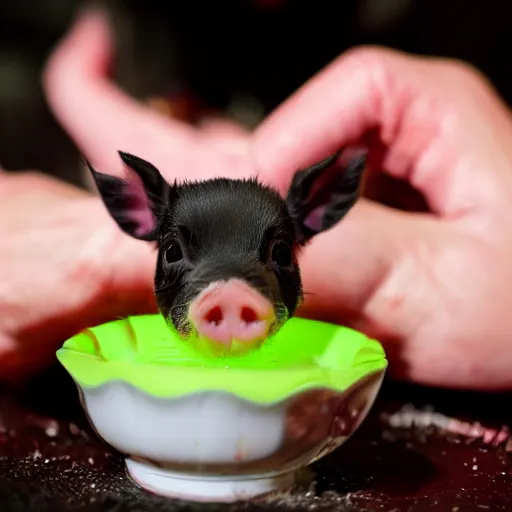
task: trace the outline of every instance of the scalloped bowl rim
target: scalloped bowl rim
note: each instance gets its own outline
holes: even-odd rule
[[[342,393],[363,378],[375,373],[385,373],[388,363],[383,349],[379,342],[347,327],[296,317],[289,320],[274,337],[248,355],[235,357],[207,357],[195,351],[170,330],[160,314],[134,316],[109,322],[84,330],[68,339],[57,352],[57,358],[80,388],[98,387],[113,381],[121,381],[151,396],[162,398],[176,398],[198,393],[213,392],[227,393],[255,403],[266,404],[276,403],[305,391],[323,389]]]

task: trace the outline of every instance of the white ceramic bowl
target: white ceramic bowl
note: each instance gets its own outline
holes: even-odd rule
[[[222,502],[246,499],[292,486],[299,470],[334,450],[351,436],[365,418],[379,391],[387,365],[382,348],[378,343],[346,328],[294,319],[283,328],[282,338],[250,355],[230,360],[200,359],[179,341],[170,335],[166,326],[157,317],[149,316],[121,320],[93,328],[68,340],[58,352],[58,358],[73,378],[89,421],[101,438],[126,456],[128,474],[144,488],[162,495],[198,501]],[[302,336],[302,345],[297,341]]]
[[[358,382],[341,394],[326,390],[314,390],[301,393],[277,403],[266,405],[257,404],[224,392],[205,392],[172,399],[158,398],[145,393],[122,381],[112,382],[93,388],[79,387],[83,407],[98,435],[119,451],[127,455],[126,464],[129,475],[144,488],[158,494],[197,501],[237,501],[292,486],[298,470],[331,452],[345,442],[364,420],[378,393],[385,372],[376,372]]]

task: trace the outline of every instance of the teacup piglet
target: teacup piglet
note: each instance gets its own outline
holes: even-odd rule
[[[195,182],[169,183],[151,163],[130,154],[119,152],[126,173],[123,179],[98,172],[88,165],[103,201],[111,216],[126,234],[140,240],[155,243],[158,251],[154,283],[157,306],[167,322],[184,340],[201,339],[213,344],[221,344],[227,350],[234,344],[256,346],[278,331],[302,303],[303,295],[301,276],[297,258],[299,250],[318,234],[329,229],[342,219],[358,200],[365,163],[365,155],[353,157],[342,169],[337,164],[341,151],[312,166],[296,172],[285,199],[277,191],[254,178],[237,180],[221,178]]]

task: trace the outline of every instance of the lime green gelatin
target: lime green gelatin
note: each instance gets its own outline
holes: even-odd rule
[[[349,328],[301,318],[291,318],[279,331],[259,348],[241,357],[209,357],[194,349],[169,329],[161,314],[131,317],[107,323],[84,331],[67,340],[57,354],[58,359],[79,385],[87,387],[96,387],[111,381],[123,381],[149,394],[160,397],[172,398],[198,392],[213,391],[228,392],[253,402],[272,403],[309,389],[325,388],[341,392],[365,376],[385,370],[387,366],[384,350],[377,341]]]

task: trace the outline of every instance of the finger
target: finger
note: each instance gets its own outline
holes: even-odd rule
[[[195,146],[197,133],[191,127],[175,120],[162,116],[124,94],[107,76],[112,63],[113,53],[112,34],[104,14],[96,12],[81,15],[50,58],[44,73],[44,85],[49,103],[56,117],[74,140],[81,151],[96,166],[104,172],[115,174],[121,169],[117,151],[122,150],[132,152],[143,158],[148,158],[158,165],[164,157],[163,153],[171,155],[173,160],[179,162],[180,155],[187,154]]]
[[[38,171],[24,171],[20,172],[0,174],[0,199],[11,200],[17,196],[23,200],[30,196],[32,201],[36,202],[40,200],[44,203],[48,204],[48,197],[51,193],[55,198],[68,199],[82,198],[87,196],[87,192],[71,184],[56,179],[48,175]],[[30,205],[35,209],[35,204]]]
[[[229,119],[217,117],[203,117],[198,124],[202,132],[212,134],[222,133],[237,138],[246,139],[250,133],[250,132],[241,125]]]
[[[247,154],[250,141],[250,132],[231,120],[219,118],[204,118],[199,122],[199,127],[204,140],[217,146],[217,148],[233,153],[242,154]]]
[[[512,127],[508,112],[489,86],[476,72],[461,64],[410,56],[394,51],[375,48],[364,48],[345,53],[315,77],[271,115],[256,131],[253,148],[253,156],[262,178],[275,184],[285,193],[294,171],[320,160],[344,146],[364,141],[371,132],[378,134],[381,161],[373,162],[396,178],[408,181],[423,193],[431,209],[442,215],[455,215],[495,199],[501,184],[490,178],[511,167],[511,153],[503,150],[506,141],[512,139]]]
[[[403,247],[407,218],[404,213],[395,211],[367,200],[361,200],[345,218],[343,223],[330,230],[315,237],[300,256],[301,271],[303,275],[305,300],[300,313],[331,321],[341,321],[347,324],[361,323],[361,317],[366,305],[391,269]],[[365,254],[381,253],[379,258],[361,258],[361,252]],[[381,247],[386,247],[386,251],[381,251]]]
[[[402,377],[407,370],[403,367],[404,362],[417,365],[419,361],[407,361],[409,348],[419,340],[425,340],[425,327],[438,307],[443,290],[436,289],[435,271],[427,270],[432,263],[429,259],[429,241],[434,235],[439,236],[443,230],[438,221],[420,214],[412,214],[398,211],[362,199],[338,226],[314,238],[299,258],[304,290],[304,302],[298,315],[348,326],[382,342],[391,363],[391,374]]]
[[[49,209],[47,204],[42,204],[39,225],[31,224],[33,212],[24,207],[24,197],[6,199],[13,204],[11,222],[6,222],[0,228],[6,236],[0,251],[0,259],[7,258],[11,263],[9,270],[10,279],[0,281],[0,293],[4,314],[0,321],[0,367],[4,373],[48,363],[64,340],[85,328],[129,315],[156,312],[153,284],[156,254],[148,244],[141,243],[123,234],[105,210],[100,200],[86,194],[84,198],[67,201],[56,200]],[[27,257],[13,258],[26,253],[27,246],[43,256],[31,260],[31,271],[27,273]],[[35,286],[34,275],[38,276]]]

